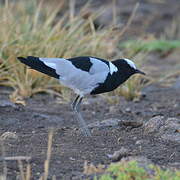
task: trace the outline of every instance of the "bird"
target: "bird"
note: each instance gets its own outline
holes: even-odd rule
[[[82,56],[70,58],[47,58],[31,56],[25,57],[16,57],[20,62],[30,67],[30,68],[38,71],[54,78],[58,79],[61,84],[73,90],[77,95],[71,105],[74,112],[75,112],[80,128],[85,136],[91,136],[91,133],[87,126],[85,121],[81,115],[80,110],[80,105],[83,99],[87,95],[94,95],[108,92],[112,91],[125,82],[128,78],[137,73],[145,75],[145,73],[137,68],[135,64],[132,60],[125,58],[110,61],[100,58],[88,56]]]

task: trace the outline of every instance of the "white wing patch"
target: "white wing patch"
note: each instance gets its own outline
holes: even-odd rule
[[[109,68],[111,76],[113,73],[118,71],[118,69],[113,63],[109,62]]]
[[[134,63],[132,63],[134,62],[128,59],[124,59],[132,68],[137,69]]]
[[[59,79],[62,84],[72,89],[78,94],[82,96],[83,96],[90,93],[94,88],[98,86],[99,83],[103,83],[106,79],[108,75],[109,71],[109,69],[108,65],[104,63],[99,60],[94,58],[93,60],[91,57],[92,67],[90,68],[90,72],[87,72],[75,67],[71,62],[65,59],[61,58],[39,58],[44,64],[54,69],[55,69],[56,73],[60,76],[60,79]]]
[[[59,59],[60,61],[60,58],[39,58],[40,62],[41,61],[47,66],[56,70],[56,63]]]
[[[109,69],[109,68],[107,64],[103,62],[98,59],[91,57],[90,56],[90,61],[92,64],[92,65],[89,71],[90,74],[94,74],[103,72],[107,72],[108,75]]]
[[[50,63],[44,62],[45,65],[54,69],[56,69],[56,65],[54,63]]]

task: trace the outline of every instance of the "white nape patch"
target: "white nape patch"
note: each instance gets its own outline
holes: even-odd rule
[[[137,69],[133,61],[132,61],[128,59],[124,59],[132,68]]]
[[[109,68],[111,76],[113,73],[118,71],[118,69],[113,63],[109,62]]]

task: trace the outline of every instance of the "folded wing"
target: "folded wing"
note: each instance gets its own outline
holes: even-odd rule
[[[38,71],[46,74],[52,77],[59,79],[61,83],[73,89],[79,93],[80,92],[83,94],[87,94],[91,92],[94,88],[98,86],[99,83],[103,83],[107,77],[107,76],[110,71],[109,70],[108,63],[109,62],[105,61],[104,62],[99,59],[91,57],[81,57],[68,59],[60,58],[42,58],[30,56],[26,58],[22,57],[18,57],[18,58],[21,62]]]

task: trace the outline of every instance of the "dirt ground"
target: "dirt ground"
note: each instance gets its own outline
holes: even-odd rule
[[[9,135],[4,139],[5,156],[31,156],[30,164],[33,170],[33,174],[35,179],[40,176],[43,171],[47,148],[48,134],[50,128],[54,129],[53,143],[52,148],[52,155],[50,163],[50,177],[55,174],[57,179],[80,179],[83,175],[83,166],[85,161],[95,164],[103,164],[108,165],[112,161],[108,158],[108,154],[112,154],[116,151],[123,147],[127,149],[134,155],[139,156],[143,156],[149,159],[154,163],[162,166],[175,167],[180,169],[180,142],[172,140],[165,140],[155,134],[146,134],[143,126],[135,128],[131,128],[124,125],[119,125],[112,127],[91,127],[92,137],[84,137],[79,130],[77,122],[71,109],[69,103],[60,103],[55,96],[44,94],[39,94],[27,100],[27,104],[25,107],[21,105],[16,105],[10,102],[9,95],[12,90],[2,87],[0,89],[0,136],[9,131],[16,136]],[[150,85],[143,90],[145,96],[139,101],[134,102],[130,101],[126,101],[123,97],[115,97],[119,103],[115,104],[109,104],[103,96],[91,96],[84,100],[82,106],[82,115],[88,124],[109,119],[117,119],[125,121],[147,122],[153,117],[160,115],[165,118],[174,117],[180,119],[180,81],[177,77],[171,86],[165,87],[158,83]],[[175,55],[171,55],[163,59],[157,55],[148,56],[148,66],[152,68],[150,73],[155,77],[159,76],[163,72],[172,68],[179,62],[179,54],[175,51]],[[16,161],[7,161],[9,179],[15,179],[15,175],[20,171]],[[2,162],[0,166],[1,173],[3,169]]]
[[[121,125],[113,127],[95,127],[91,129],[92,137],[88,138],[83,136],[78,128],[78,125],[69,104],[64,103],[60,104],[54,96],[43,94],[36,95],[32,98],[27,100],[27,106],[17,105],[12,104],[8,98],[9,90],[6,88],[1,88],[0,101],[0,134],[7,132],[15,133],[17,137],[7,137],[4,142],[6,156],[31,156],[31,164],[33,168],[33,173],[37,178],[43,171],[43,164],[46,157],[48,134],[50,127],[54,128],[54,133],[52,151],[52,156],[50,164],[50,177],[55,174],[59,180],[60,178],[71,179],[78,179],[82,176],[84,161],[92,162],[94,165],[101,164],[108,164],[112,161],[108,158],[108,154],[112,154],[116,151],[123,147],[129,150],[132,155],[143,156],[149,159],[156,164],[170,167],[174,164],[176,168],[180,168],[180,142],[165,140],[154,134],[146,134],[143,127],[132,128]],[[82,105],[82,113],[84,118],[88,124],[109,119],[117,119],[127,121],[146,122],[154,116],[162,115],[166,118],[171,117],[179,118],[180,114],[180,94],[179,79],[170,87],[163,87],[158,84],[154,84],[144,89],[145,96],[142,100],[137,102],[127,101],[121,97],[116,97],[120,103],[113,105],[108,103],[103,96],[88,97]],[[14,177],[19,170],[17,163],[12,161],[7,163],[9,177]]]

